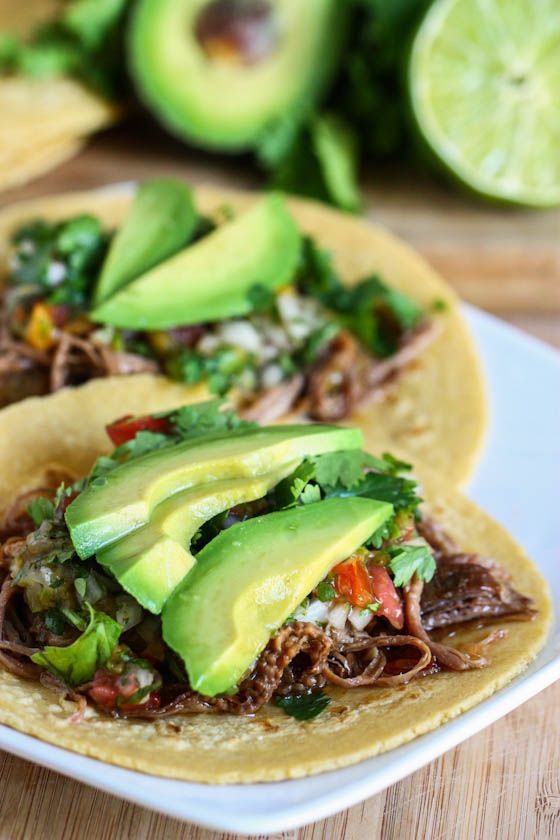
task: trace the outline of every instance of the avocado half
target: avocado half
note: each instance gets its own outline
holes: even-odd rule
[[[325,90],[337,66],[346,29],[347,4],[337,0],[182,0],[138,0],[130,22],[128,44],[129,66],[139,94],[149,109],[174,133],[200,146],[228,151],[244,150],[256,146],[264,132],[279,119],[297,121],[309,111]]]

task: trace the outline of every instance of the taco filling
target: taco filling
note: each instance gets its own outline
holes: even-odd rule
[[[106,428],[115,451],[98,459],[88,476],[55,489],[39,488],[16,499],[2,521],[2,584],[0,592],[0,664],[18,677],[37,681],[79,704],[74,719],[82,719],[88,705],[111,716],[145,719],[204,712],[250,715],[271,701],[298,719],[312,719],[329,705],[329,687],[395,687],[445,671],[480,669],[489,664],[488,647],[508,631],[491,627],[493,619],[531,620],[536,614],[534,603],[513,588],[507,573],[494,559],[464,552],[433,519],[421,513],[419,490],[408,465],[386,454],[378,458],[363,452],[360,431],[320,425],[258,427],[211,401],[152,416],[121,418]],[[452,645],[457,629],[468,624],[479,633],[470,646]]]
[[[99,377],[157,371],[186,384],[205,383],[215,395],[230,395],[246,418],[269,422],[293,409],[321,422],[343,419],[365,400],[384,399],[388,388],[431,342],[439,330],[435,311],[427,311],[374,274],[346,287],[336,273],[329,255],[313,239],[302,236],[279,195],[271,194],[234,219],[225,207],[213,219],[198,216],[188,190],[180,183],[161,179],[141,185],[119,230],[107,230],[96,215],[79,215],[59,222],[31,219],[15,231],[6,275],[0,334],[0,404],[7,404],[32,394],[42,394]]]

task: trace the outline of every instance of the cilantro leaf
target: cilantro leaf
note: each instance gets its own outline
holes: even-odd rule
[[[332,583],[328,580],[322,580],[318,585],[316,590],[318,599],[323,602],[327,602],[333,600],[336,596],[336,591]]]
[[[15,290],[28,294],[30,286],[49,303],[87,308],[90,295],[106,250],[108,240],[102,229],[99,219],[90,215],[82,214],[58,223],[51,223],[39,220],[20,226],[13,236],[14,252],[10,265],[9,284]]]
[[[427,545],[416,545],[412,546],[401,545],[390,547],[388,550],[392,558],[389,566],[394,576],[394,584],[397,588],[407,584],[415,574],[422,580],[427,582],[431,580],[436,570],[436,564],[433,554]]]
[[[230,410],[223,410],[223,400],[215,399],[184,406],[168,414],[169,420],[177,434],[182,440],[239,429],[257,428],[258,424],[243,420],[234,412]]]
[[[298,278],[298,287],[301,292],[316,298],[337,316],[340,324],[354,334],[371,353],[380,358],[392,355],[398,348],[401,336],[416,325],[424,314],[422,308],[407,296],[387,286],[376,276],[367,277],[352,286],[344,285],[334,268],[330,255],[319,247],[311,238],[304,240],[302,263]]]
[[[413,480],[381,473],[371,472],[363,476],[363,481],[349,489],[340,485],[328,489],[325,497],[336,497],[359,496],[392,503],[396,512],[414,513],[421,501],[417,493],[417,484]]]
[[[315,484],[309,483],[304,487],[300,495],[299,499],[303,505],[304,505],[320,501],[321,499],[321,490],[319,486]]]
[[[301,721],[311,720],[323,712],[331,702],[331,698],[322,692],[312,694],[296,695],[276,698],[274,703],[278,706],[287,714]]]
[[[77,686],[92,678],[96,670],[108,660],[117,644],[122,628],[116,621],[106,614],[96,611],[88,604],[90,619],[87,627],[77,640],[70,645],[65,647],[46,646],[42,651],[32,655],[32,661],[62,678],[69,686]]]
[[[39,527],[44,521],[53,519],[54,513],[54,503],[45,497],[37,497],[32,500],[27,507],[27,512],[37,527]]]
[[[310,460],[305,460],[296,469],[292,474],[278,484],[274,490],[275,506],[278,509],[283,509],[290,508],[296,505],[302,493],[310,481],[314,478],[315,472],[315,468],[313,464]]]
[[[341,450],[336,452],[327,453],[312,458],[315,468],[315,479],[322,488],[341,486],[347,489],[354,487],[362,482],[364,478],[364,468],[370,468],[385,471],[386,465],[384,461],[361,450]]]

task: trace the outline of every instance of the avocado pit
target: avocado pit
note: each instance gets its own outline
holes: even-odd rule
[[[202,9],[195,23],[195,35],[199,44],[209,58],[237,65],[252,65],[268,57],[274,49],[278,41],[278,33],[275,23],[272,5],[268,0],[213,0]]]

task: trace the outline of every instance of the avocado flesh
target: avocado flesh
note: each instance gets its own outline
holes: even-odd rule
[[[235,64],[208,56],[196,37],[196,26],[201,10],[209,4],[207,0],[139,0],[135,5],[128,30],[128,58],[130,71],[138,93],[150,110],[175,134],[203,147],[234,151],[255,147],[274,121],[298,122],[311,111],[328,86],[336,69],[346,34],[347,4],[338,0],[273,0],[273,25],[278,34],[275,47],[256,62]]]
[[[199,553],[196,566],[168,600],[163,610],[163,639],[184,661],[191,688],[212,697],[236,686],[266,645],[274,632],[336,564],[345,559],[364,543],[393,513],[392,504],[354,497],[330,499],[248,520],[235,525],[220,534]]]
[[[218,320],[246,314],[253,308],[248,292],[256,285],[274,289],[291,282],[295,273],[301,249],[301,235],[280,194],[270,193],[241,215],[136,279],[90,313],[92,320],[123,328],[143,330],[163,329]]]
[[[309,456],[340,450],[361,448],[363,440],[360,430],[310,424],[238,430],[170,445],[120,465],[104,477],[93,482],[68,507],[65,516],[70,535],[79,556],[86,559],[112,543],[148,523],[156,506],[174,494],[211,481],[259,477]]]
[[[280,470],[255,478],[236,479],[210,482],[177,494],[162,502],[154,511],[149,523],[136,531],[97,553],[96,558],[101,565],[110,571],[123,588],[137,600],[143,607],[156,614],[160,613],[164,604],[175,588],[189,572],[196,562],[189,549],[192,538],[200,526],[216,515],[237,505],[261,498],[296,468],[298,461],[287,462]]]
[[[101,270],[94,294],[94,303],[98,304],[134,279],[167,258],[186,245],[196,230],[198,219],[190,189],[178,180],[162,178],[146,182],[139,186],[123,224],[113,239]]]

